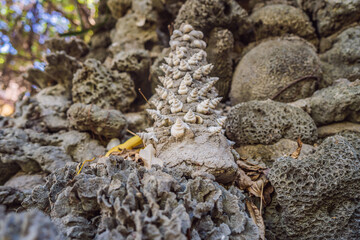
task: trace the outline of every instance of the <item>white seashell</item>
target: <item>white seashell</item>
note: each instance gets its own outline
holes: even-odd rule
[[[204,37],[203,33],[200,31],[192,30],[189,34],[189,35],[195,37],[193,38],[202,39]]]
[[[211,78],[214,79],[204,85],[204,87],[199,90],[199,96],[201,96],[205,97],[207,94],[211,89],[217,81],[219,79],[217,78]]]
[[[174,39],[178,37],[181,37],[183,34],[181,31],[176,29],[177,30],[174,30],[171,36],[171,39]]]
[[[220,133],[222,129],[222,127],[218,127],[212,126],[208,128],[208,131],[211,133]]]
[[[177,50],[176,53],[177,58],[182,59],[186,57],[186,53],[180,50]]]
[[[108,143],[106,148],[108,151],[114,147],[118,146],[118,144],[119,146],[121,142],[120,141],[118,138],[112,138]]]
[[[194,38],[188,34],[184,34],[182,37],[182,40],[185,41],[190,41]]]
[[[143,132],[139,132],[141,133],[136,133],[136,135],[138,135],[142,140],[145,145],[150,144],[152,139],[154,142],[158,142],[158,140],[155,134],[156,133],[151,132],[149,133]]]
[[[179,59],[176,55],[173,59],[173,64],[174,66],[178,66],[180,63],[180,57]]]
[[[170,66],[173,66],[172,58],[168,57],[164,57],[165,62]]]
[[[190,71],[191,69],[190,65],[184,60],[181,60],[180,64],[179,69],[183,71]]]
[[[192,31],[193,30],[195,29],[189,24],[185,24],[181,27],[181,31],[184,33],[188,33]]]
[[[203,114],[209,114],[209,109],[210,111],[209,104],[210,100],[208,99],[207,99],[203,101],[198,104],[196,108],[196,111]]]
[[[165,72],[166,75],[172,74],[171,73],[173,70],[170,66],[166,64],[162,64],[161,66],[160,64],[160,69],[164,72]]]
[[[182,80],[179,87],[178,92],[180,95],[183,95],[187,93],[189,89],[188,88],[186,85],[187,84],[183,81],[185,80]]]
[[[187,98],[187,102],[190,103],[198,100],[198,89],[196,88],[194,88],[190,93]]]
[[[171,136],[176,137],[174,138],[179,138],[183,136],[184,136],[185,132],[185,127],[183,121],[179,118],[177,118],[175,123],[171,128]]]
[[[197,69],[196,69],[193,74],[193,79],[198,80],[200,80],[202,77],[203,76],[201,67]]]
[[[214,66],[212,65],[214,64],[209,63],[211,64],[208,64],[202,67],[201,70],[202,68],[202,72],[205,76],[209,75]]]
[[[199,124],[203,124],[204,121],[202,117],[200,116],[196,116],[196,123]]]
[[[182,111],[183,105],[183,104],[179,99],[175,98],[174,101],[172,101],[170,109],[171,113],[176,113]]]
[[[200,50],[199,52],[195,54],[197,60],[200,61],[201,61],[207,57],[207,53],[203,50]]]
[[[168,103],[171,104],[176,100],[174,99],[177,99],[175,94],[171,91],[167,92],[169,93],[168,96]]]
[[[160,111],[152,109],[146,109],[147,112],[151,117],[152,118],[155,120],[161,120],[162,116],[160,113]]]
[[[173,72],[173,79],[176,80],[184,76],[186,74],[178,69],[175,69]]]
[[[188,86],[190,86],[191,85],[193,81],[191,76],[190,73],[186,73],[184,77],[182,82],[183,82]]]
[[[216,98],[215,98],[211,100],[210,101],[209,106],[211,109],[215,109],[222,99],[222,97],[218,97]]]
[[[188,64],[193,65],[197,65],[198,63],[198,61],[195,53],[193,56],[192,55],[188,61]]]
[[[155,99],[150,102],[155,106],[157,110],[161,110],[164,106],[164,102],[162,101],[161,101]]]
[[[179,42],[181,41],[174,40],[170,40],[169,44],[172,50],[174,50],[178,47],[179,47],[181,43]]]
[[[159,87],[155,88],[155,90],[159,97],[164,100],[167,98],[168,94],[168,92],[164,87],[158,86]]]
[[[188,51],[189,50],[185,47],[179,47],[179,50],[185,53],[185,55]]]
[[[169,89],[170,88],[172,87],[174,83],[172,79],[169,77],[165,77],[164,83],[163,83],[165,88]]]
[[[222,127],[224,126],[227,118],[226,116],[222,116],[224,117],[217,118],[216,121],[219,126]]]
[[[202,40],[201,40],[196,39],[192,41],[190,45],[190,47],[194,48],[205,49],[206,47],[206,43]]]
[[[195,115],[193,111],[191,109],[185,114],[184,118],[185,122],[192,123],[196,123],[196,119],[197,120]]]

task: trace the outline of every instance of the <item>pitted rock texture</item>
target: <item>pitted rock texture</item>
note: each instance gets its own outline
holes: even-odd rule
[[[291,104],[291,105],[300,107],[310,114],[312,118],[317,125],[322,125],[340,121],[347,120],[353,122],[360,122],[360,79],[354,82],[350,82],[345,80],[345,81],[337,83],[332,86],[316,91],[312,97],[300,100]]]
[[[114,109],[110,110],[101,109],[101,108],[95,105],[88,105],[77,103],[71,106],[67,112],[69,120],[71,126],[80,131],[90,131],[97,135],[102,136],[106,138],[111,138],[122,137],[127,127],[127,123],[125,118],[123,114],[119,111]]]
[[[360,166],[359,151],[353,147],[355,145],[359,146],[359,133],[356,138],[352,139],[339,136],[330,137],[325,140],[314,154],[301,160],[288,157],[279,158],[273,165],[269,174],[270,183],[275,187],[277,205],[275,214],[266,216],[266,225],[269,231],[279,239],[357,239],[360,235],[360,230],[358,223],[360,221],[358,212],[360,207],[359,195],[360,191]]]
[[[252,144],[272,144],[283,138],[296,140],[299,136],[304,143],[314,143],[317,139],[317,129],[315,124],[311,117],[305,112],[302,109],[285,104],[269,100],[265,101],[252,101],[244,103],[241,103],[231,108],[225,125],[226,127],[226,134],[229,139],[235,141],[237,145]]]
[[[73,37],[69,40],[65,40],[65,38],[54,37],[46,41],[46,46],[53,52],[59,51],[63,51],[68,55],[76,58],[80,58],[85,56],[89,51],[89,48],[87,44],[82,40],[78,38]]]
[[[311,96],[315,90],[317,79],[321,77],[320,61],[313,46],[302,39],[296,37],[288,38],[268,40],[251,49],[241,60],[237,66],[234,73],[232,83],[230,94],[230,98],[233,104],[254,100],[265,100],[269,98],[278,101],[285,102],[289,102]]]
[[[80,175],[75,176],[75,165],[71,164],[51,174],[48,178],[47,184],[34,190],[33,195],[26,200],[28,206],[49,206],[51,218],[65,234],[68,239],[167,239],[171,238],[178,239],[259,239],[259,231],[250,217],[246,214],[244,201],[245,195],[237,188],[231,187],[227,190],[214,181],[198,177],[194,179],[175,178],[164,170],[154,168],[147,170],[133,162],[125,161],[117,155],[99,159],[100,162],[85,167]]]
[[[125,73],[120,73],[116,71],[110,71],[98,61],[94,59],[87,59],[84,63],[83,67],[76,72],[73,79],[72,95],[74,103],[94,104],[104,109],[114,109],[122,111],[126,111],[134,100],[136,96],[134,88],[134,84],[129,74]]]
[[[34,210],[28,212],[16,213],[11,213],[5,214],[4,210],[0,208],[0,239],[7,239],[12,240],[19,239],[23,240],[44,239],[48,239],[61,240],[65,239],[64,237],[58,230],[53,222],[51,222],[50,218],[40,211]]]
[[[333,39],[331,48],[325,52],[320,55],[324,78],[321,87],[325,87],[331,85],[336,79],[341,78],[346,78],[352,81],[360,78],[360,25],[355,27],[349,28],[344,31]]]
[[[43,71],[39,69],[35,68],[31,68],[25,73],[24,78],[31,83],[41,88],[43,88],[54,85],[59,84],[63,85],[67,90],[71,89],[72,85],[72,79],[74,74],[81,66],[79,61],[74,57],[68,55],[63,51],[56,51],[58,52],[51,53],[46,56],[47,65]]]
[[[206,43],[202,39],[204,35],[188,24],[184,24],[178,29],[174,30],[170,42],[171,51],[168,56],[164,58],[165,62],[159,67],[165,72],[165,76],[159,77],[160,85],[155,89],[157,94],[152,98],[152,104],[156,109],[147,109],[148,113],[155,121],[152,128],[147,132],[139,134],[145,144],[152,143],[156,150],[156,157],[162,160],[165,166],[182,169],[189,176],[198,171],[209,173],[215,176],[218,181],[225,183],[230,182],[234,179],[237,167],[231,152],[231,147],[224,135],[222,129],[225,119],[216,109],[222,98],[218,97],[218,93],[214,85],[220,78],[209,76],[214,66],[207,63]]]
[[[213,76],[219,77],[219,81],[214,85],[220,94],[218,95],[226,99],[230,90],[232,77],[233,73],[233,63],[232,59],[231,54],[234,48],[234,41],[233,34],[229,30],[222,28],[214,28],[209,35],[209,44],[206,50],[208,57],[208,61],[215,65],[210,75]]]
[[[297,2],[300,7],[309,14],[310,18],[315,22],[317,30],[322,37],[327,36],[339,30],[345,26],[355,22],[360,19],[360,0],[327,0],[315,2],[312,0],[298,0]]]
[[[316,45],[318,41],[314,28],[309,18],[301,9],[291,6],[283,4],[274,4],[265,6],[253,12],[250,17],[254,26],[254,32],[256,41],[270,37],[278,36],[282,36],[288,34],[293,34],[301,37]]]
[[[215,27],[232,28],[231,30],[236,36],[244,34],[248,32],[251,26],[248,16],[247,12],[239,5],[237,1],[233,0],[187,0],[182,6],[175,20],[174,28],[179,28],[181,24],[186,23],[190,24],[195,28],[207,34],[211,29]]]
[[[118,18],[122,17],[131,6],[132,0],[108,0],[106,3],[108,7],[111,12],[112,16],[117,19]]]

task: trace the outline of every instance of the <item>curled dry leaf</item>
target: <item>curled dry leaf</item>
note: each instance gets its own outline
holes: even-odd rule
[[[246,206],[249,213],[255,224],[258,226],[260,235],[259,238],[261,240],[265,240],[265,227],[263,219],[261,213],[254,203],[248,200],[246,200]]]
[[[297,159],[299,156],[301,152],[302,146],[302,142],[300,136],[297,140],[298,147],[297,148],[290,156],[295,159]]]

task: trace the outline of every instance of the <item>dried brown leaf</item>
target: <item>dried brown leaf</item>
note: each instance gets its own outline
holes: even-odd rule
[[[239,160],[238,162],[237,160],[237,164],[241,169],[249,171],[261,171],[266,169],[260,166],[249,163],[247,163],[243,161]]]
[[[253,184],[253,182],[250,177],[246,175],[246,174],[242,169],[238,169],[237,174],[237,179],[238,177],[237,181],[239,186],[239,188],[243,190],[248,188],[252,186]]]
[[[297,159],[299,156],[301,152],[302,146],[302,142],[300,136],[297,140],[298,147],[297,148],[290,156],[295,159]]]
[[[248,200],[246,200],[246,205],[249,213],[255,224],[258,226],[260,235],[259,238],[261,240],[265,240],[265,227],[263,219],[261,213],[254,203]]]

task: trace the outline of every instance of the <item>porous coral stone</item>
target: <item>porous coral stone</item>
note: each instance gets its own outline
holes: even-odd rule
[[[217,120],[222,116],[215,110],[217,101],[210,101],[217,97],[218,93],[214,86],[218,78],[209,76],[213,66],[207,63],[206,59],[207,55],[205,51],[206,44],[202,39],[203,35],[202,32],[194,30],[192,26],[184,23],[179,30],[174,30],[170,41],[171,51],[165,63],[160,68],[165,72],[165,76],[158,79],[164,84],[156,89],[157,93],[154,100],[159,108],[149,112],[155,121],[153,128],[149,131],[154,133],[158,140],[155,144],[158,158],[162,159],[166,167],[175,168],[184,175],[190,176],[196,172],[202,172],[209,173],[215,176],[218,181],[223,182],[230,182],[234,178],[237,168],[234,158],[231,151],[231,147],[228,141],[221,131],[212,131],[220,126]],[[185,115],[191,110],[195,115],[196,121],[189,121]],[[184,95],[184,86],[189,89]],[[176,123],[176,129],[172,128]],[[179,92],[180,84],[182,90]]]

